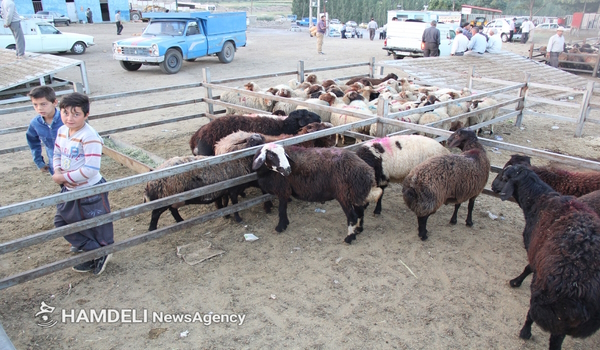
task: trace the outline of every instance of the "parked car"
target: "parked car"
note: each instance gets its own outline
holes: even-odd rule
[[[329,33],[329,37],[341,37],[341,32],[335,28],[330,28]]]
[[[490,22],[484,27],[483,33],[489,36],[489,31],[493,29],[495,33],[500,36],[503,42],[507,42],[510,36],[510,25],[507,19],[501,18],[502,19],[497,19]]]
[[[293,32],[299,32],[303,30],[297,25],[295,24],[292,24],[289,30]]]
[[[291,22],[296,22],[297,20],[297,15],[287,15],[287,20]]]
[[[45,53],[64,52],[70,51],[75,54],[84,54],[87,48],[94,45],[94,36],[72,33],[64,33],[55,28],[52,24],[39,19],[30,19],[28,20],[21,20],[21,26],[24,33],[25,43],[27,52]],[[15,49],[15,42],[12,33],[9,28],[0,27],[0,48]]]
[[[550,29],[555,30],[560,26],[556,23],[543,23],[536,26],[536,29]]]
[[[70,17],[68,17],[57,12],[49,11],[39,11],[32,17],[35,18],[42,19],[42,20],[53,23],[55,25],[60,24],[58,23],[63,24],[67,26],[69,26],[71,22],[69,18]]]
[[[356,27],[358,26],[356,22],[354,21],[347,21],[346,24],[347,27]]]
[[[302,26],[309,26],[309,19],[310,18],[306,17],[301,20],[302,21],[297,21],[297,25]],[[316,25],[317,24],[317,20],[316,17],[312,17],[312,25]]]
[[[363,38],[363,33],[356,27],[348,27],[347,25],[346,34],[345,32],[346,38]]]
[[[331,19],[330,22],[330,24],[339,24],[341,23],[339,19]]]
[[[246,12],[232,12],[214,13],[206,12],[157,13],[145,13],[144,17],[151,19],[141,36],[120,40],[113,43],[113,58],[119,61],[122,68],[128,71],[138,71],[142,65],[158,65],[165,74],[175,74],[181,69],[183,60],[192,62],[197,58],[210,55],[216,55],[223,64],[232,62],[237,48],[246,46]]]

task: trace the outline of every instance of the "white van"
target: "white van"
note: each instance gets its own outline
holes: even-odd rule
[[[422,35],[425,29],[430,27],[430,23],[421,21],[411,20],[405,21],[390,21],[387,25],[387,34],[383,49],[388,51],[388,55],[393,55],[395,59],[401,59],[405,57],[423,57]],[[456,23],[438,23],[436,27],[440,30],[440,56],[450,56],[452,42],[455,36],[455,31],[458,26]]]
[[[483,32],[487,35],[492,28],[496,34],[500,36],[503,42],[507,42],[510,37],[510,25],[507,18],[500,18],[502,19],[497,19],[490,22],[485,26]],[[513,41],[520,40],[522,34],[513,33]]]

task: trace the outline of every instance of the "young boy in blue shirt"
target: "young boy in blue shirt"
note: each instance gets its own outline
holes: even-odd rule
[[[38,114],[31,122],[26,133],[26,138],[34,161],[38,168],[43,172],[48,172],[52,175],[54,174],[53,163],[53,154],[57,132],[59,128],[63,125],[59,109],[57,107],[57,100],[54,90],[48,86],[40,86],[35,88],[28,94],[35,110]],[[47,165],[42,155],[42,144],[44,145],[48,159]]]

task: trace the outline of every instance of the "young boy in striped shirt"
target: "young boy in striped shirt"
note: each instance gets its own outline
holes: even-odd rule
[[[73,93],[64,97],[59,105],[63,126],[59,128],[56,139],[53,161],[54,173],[52,178],[58,185],[64,185],[61,193],[88,187],[106,182],[99,172],[100,168],[103,142],[100,136],[86,121],[89,115],[90,102],[87,96],[79,93]],[[57,212],[54,219],[55,227],[60,227],[111,212],[107,192],[93,196],[79,199],[57,205]],[[64,237],[77,250],[90,251],[113,243],[113,222],[68,235]],[[103,272],[112,254],[107,255],[72,267],[77,272],[92,272],[97,275]]]

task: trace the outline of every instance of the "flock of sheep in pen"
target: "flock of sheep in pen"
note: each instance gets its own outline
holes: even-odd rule
[[[191,156],[171,158],[158,168],[164,168],[242,149],[262,145],[253,156],[213,165],[149,182],[143,195],[146,202],[256,172],[258,180],[205,195],[153,211],[149,230],[155,230],[161,214],[168,209],[178,223],[183,220],[176,209],[182,205],[215,203],[218,209],[227,206],[230,198],[235,205],[248,187],[255,187],[278,198],[279,220],[275,230],[282,233],[290,223],[286,212],[290,198],[313,202],[338,201],[346,215],[348,231],[344,241],[349,244],[363,231],[364,213],[369,203],[376,203],[374,214],[381,214],[383,193],[389,182],[401,182],[404,202],[417,215],[418,233],[421,240],[427,240],[427,218],[445,204],[455,204],[455,209],[449,224],[456,224],[458,210],[462,202],[468,202],[467,226],[473,226],[472,215],[475,200],[487,183],[490,171],[490,161],[475,132],[466,127],[494,117],[496,112],[492,109],[454,123],[455,132],[447,139],[447,148],[431,138],[421,135],[402,135],[373,139],[358,145],[356,152],[336,147],[337,139],[332,135],[285,147],[272,142],[354,121],[353,117],[295,106],[293,102],[274,102],[267,98],[271,94],[349,109],[373,110],[372,100],[379,94],[388,94],[393,112],[470,95],[469,91],[419,87],[389,74],[385,79],[356,78],[343,85],[331,80],[318,83],[313,75],[305,83],[278,86],[264,91],[265,97],[246,97],[235,92],[222,94],[220,99],[273,113],[262,115],[227,115],[213,120],[196,131],[190,140]],[[512,196],[523,210],[526,223],[523,235],[529,263],[521,275],[509,282],[516,288],[532,272],[530,309],[519,337],[526,339],[531,338],[531,326],[534,321],[550,334],[550,349],[560,349],[565,336],[584,337],[592,335],[600,326],[600,174],[596,172],[578,172],[552,167],[533,167],[528,157],[514,155],[495,179],[492,188],[504,201]],[[421,115],[407,117],[411,122],[425,124],[496,103],[491,99],[452,104]],[[264,210],[269,214],[274,204],[265,201]],[[259,92],[257,84],[249,83],[246,88]],[[373,128],[356,131],[373,134]],[[451,148],[458,148],[461,152],[449,153]],[[236,222],[243,219],[235,212]],[[399,130],[385,130],[386,134]]]

